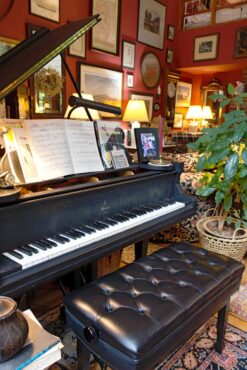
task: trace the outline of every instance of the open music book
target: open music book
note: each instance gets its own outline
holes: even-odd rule
[[[17,179],[20,183],[24,182],[28,183],[51,179],[79,173],[95,172],[104,170],[97,144],[93,122],[61,119],[48,119],[46,120],[5,120],[6,125],[11,128],[8,134],[4,134],[5,146],[11,169]],[[15,170],[19,165],[19,171]]]

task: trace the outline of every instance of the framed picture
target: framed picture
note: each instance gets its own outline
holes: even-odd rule
[[[173,62],[173,51],[172,49],[168,49],[167,47],[166,52],[166,61],[169,65],[170,64]]]
[[[140,76],[142,81],[145,86],[146,87],[151,89],[157,86],[159,82],[161,74],[161,67],[159,59],[154,53],[150,52],[146,53],[144,53],[141,58],[140,65]]]
[[[127,87],[131,87],[129,88],[133,87],[134,83],[134,78],[133,74],[128,73],[127,76]]]
[[[119,54],[119,39],[120,17],[120,0],[92,0],[92,14],[100,14],[101,21],[92,29],[91,48],[112,54],[117,55]]]
[[[159,154],[159,145],[158,128],[136,128],[135,131],[135,136],[137,149],[138,159],[140,163],[144,163],[149,161],[150,159],[154,159],[158,158]]]
[[[178,81],[177,83],[176,102],[176,107],[189,107],[190,105],[192,88],[192,84]]]
[[[247,57],[247,27],[243,27],[245,28],[238,28],[236,32],[236,33],[235,52],[234,57],[238,58],[243,57]]]
[[[194,61],[201,61],[217,59],[218,53],[219,38],[219,34],[218,33],[216,34],[207,35],[205,36],[195,37],[194,42]]]
[[[68,53],[69,55],[78,57],[85,58],[86,56],[86,35],[84,34],[75,41],[69,46]]]
[[[124,41],[123,39],[122,46],[122,67],[125,67],[129,68],[134,69],[135,63],[135,44],[130,42]]]
[[[29,4],[30,8],[30,12],[31,14],[40,16],[40,17],[48,19],[55,22],[60,22],[60,0],[30,0]]]
[[[103,68],[97,66],[80,63],[79,68],[79,73],[80,91],[94,95],[93,96],[95,101],[106,104],[108,104],[122,108],[122,85],[123,73],[119,71]],[[115,115],[111,113],[104,112],[100,112],[101,117],[115,117]]]
[[[16,45],[19,41],[13,39],[2,37],[0,35],[0,56],[6,53],[7,52]]]
[[[167,36],[168,40],[174,40],[175,32],[175,26],[173,25],[168,25],[168,29]]]
[[[182,128],[183,122],[183,114],[175,114],[174,118],[174,122],[173,127],[176,128]]]
[[[153,120],[152,119],[153,103],[153,95],[146,94],[142,93],[135,92],[131,92],[130,95],[129,99],[134,100],[144,100],[147,110],[149,121]]]
[[[165,22],[166,12],[166,6],[155,0],[139,0],[139,7],[138,30],[138,41],[151,46],[159,49],[163,49],[164,39]]]

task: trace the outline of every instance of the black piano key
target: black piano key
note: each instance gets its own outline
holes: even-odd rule
[[[17,249],[17,250],[23,253],[28,256],[32,256],[33,253],[29,250],[26,248],[24,247],[26,246],[22,246],[18,248]]]
[[[100,222],[96,222],[92,224],[89,225],[92,227],[97,230],[102,230],[106,228],[104,225],[99,223]]]
[[[42,244],[41,244],[37,242],[32,242],[31,244],[37,248],[43,250],[43,251],[47,250],[47,247]]]
[[[76,233],[74,233],[70,230],[67,230],[65,231],[61,234],[65,235],[65,237],[69,238],[68,240],[69,242],[69,239],[74,239],[75,241],[78,237],[79,236],[74,234]]]
[[[136,215],[128,211],[124,211],[120,213],[123,214],[123,215],[133,219],[136,218]]]
[[[58,234],[55,234],[49,237],[50,238],[54,240],[60,244],[65,244],[68,240],[69,242],[69,239],[62,236]]]
[[[105,228],[108,228],[110,226],[108,224],[101,221],[99,221],[97,222]]]
[[[33,253],[37,254],[38,252],[39,251],[35,248],[29,245],[25,245],[25,248],[27,248]]]
[[[50,240],[46,239],[42,239],[43,243],[44,241],[48,243],[49,243],[49,245],[53,247],[57,247],[59,245],[57,243],[49,239]]]
[[[81,230],[83,232],[88,233],[86,234],[91,234],[95,232],[96,232],[96,230],[88,226],[84,225],[79,225],[81,226],[76,226],[76,229]]]
[[[18,271],[22,270],[22,268],[20,264],[1,254],[0,255],[0,276],[3,277],[11,274]]]
[[[113,226],[117,224],[117,222],[109,218],[103,218],[102,221],[103,222],[111,226]]]
[[[8,253],[15,257],[19,259],[23,259],[23,255],[13,250],[14,251],[8,251]]]
[[[74,228],[70,230],[74,230],[72,231],[77,234],[79,238],[80,237],[85,236],[85,233],[76,229],[77,228]]]
[[[49,241],[45,239],[42,239],[38,241],[38,243],[49,249],[51,249],[53,247],[51,243],[49,243]]]

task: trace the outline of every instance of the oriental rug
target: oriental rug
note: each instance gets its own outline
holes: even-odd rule
[[[241,285],[239,290],[231,297],[230,310],[230,314],[231,314],[247,322],[247,284],[245,285]]]
[[[247,333],[232,326],[227,324],[225,339],[225,348],[222,354],[218,354],[214,349],[214,345],[216,337],[216,318],[211,318],[208,322],[203,325],[187,342],[186,344],[181,346],[168,357],[158,366],[156,370],[242,370],[247,369]],[[64,345],[63,356],[62,360],[50,367],[49,370],[76,370],[76,338],[73,332],[64,324],[61,321],[54,324],[52,329],[53,333],[60,336]],[[100,366],[92,362],[91,370],[99,370]]]

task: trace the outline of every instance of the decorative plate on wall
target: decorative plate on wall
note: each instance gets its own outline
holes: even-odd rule
[[[150,52],[143,54],[140,63],[140,76],[143,83],[147,88],[153,88],[158,85],[160,79],[161,73],[161,67],[159,59],[154,53]]]

